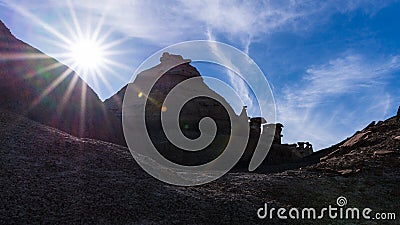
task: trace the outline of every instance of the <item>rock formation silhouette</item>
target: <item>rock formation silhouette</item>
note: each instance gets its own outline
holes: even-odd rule
[[[191,66],[189,59],[185,59],[179,55],[175,55],[165,52],[160,59],[161,63],[138,74],[133,83],[136,86],[130,90],[136,92],[132,96],[139,98],[144,98],[148,99],[146,107],[146,123],[151,140],[163,156],[168,158],[172,161],[177,163],[191,165],[198,165],[203,164],[218,156],[226,146],[231,132],[231,122],[228,114],[237,116],[223,97],[219,95],[207,86],[203,81],[200,74],[195,67]],[[182,109],[179,115],[180,128],[185,136],[191,139],[194,139],[200,136],[199,127],[199,121],[205,117],[210,117],[216,122],[218,132],[215,139],[211,145],[199,152],[192,152],[181,150],[172,144],[165,135],[160,120],[162,111],[168,109],[163,109],[162,105],[166,97],[174,87],[192,78],[199,78],[186,92],[202,92],[215,98],[198,97],[188,102]],[[273,140],[272,148],[270,150],[264,164],[280,164],[289,163],[297,161],[313,152],[310,142],[300,142],[297,144],[281,144],[283,124],[268,124],[264,118],[259,117],[249,118],[250,135],[248,143],[244,154],[239,163],[237,168],[247,167],[262,134],[262,127],[264,127],[264,131],[271,129],[273,137],[262,138],[262,141]],[[113,96],[103,102],[109,110],[118,118],[122,119],[122,103],[124,99],[127,87],[125,86]],[[166,70],[155,83],[147,97],[140,91],[142,86],[146,86],[151,80],[156,79],[157,73],[162,70]],[[268,151],[268,146],[263,150]],[[243,111],[246,113],[245,106]]]

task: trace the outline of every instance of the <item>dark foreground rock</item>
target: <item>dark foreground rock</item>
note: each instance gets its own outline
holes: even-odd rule
[[[180,187],[168,185],[153,178],[142,170],[136,163],[126,148],[117,145],[90,139],[81,139],[6,111],[1,110],[0,118],[0,224],[16,223],[31,224],[47,223],[54,224],[88,223],[105,224],[258,224],[262,223],[283,224],[399,224],[399,219],[387,221],[375,220],[332,220],[327,218],[320,220],[281,220],[276,218],[260,220],[257,216],[257,209],[268,203],[268,207],[294,207],[299,208],[312,207],[319,209],[330,205],[336,206],[336,199],[340,196],[347,197],[347,207],[371,208],[375,212],[395,212],[399,217],[400,197],[399,191],[400,177],[399,157],[400,147],[400,129],[391,119],[364,131],[369,134],[349,147],[343,143],[328,150],[331,154],[320,163],[304,168],[277,173],[262,174],[250,173],[230,173],[215,181],[205,185],[194,187]]]

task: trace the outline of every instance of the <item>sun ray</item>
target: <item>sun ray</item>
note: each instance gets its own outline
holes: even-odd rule
[[[92,34],[92,35],[94,39],[98,39],[100,35],[101,31],[102,30],[104,25],[104,21],[105,21],[107,17],[109,12],[110,12],[111,7],[108,6],[113,3],[111,2],[113,1],[106,1],[106,3],[105,3],[102,11],[101,12],[102,14],[97,24],[95,29]]]
[[[113,91],[112,87],[111,87],[110,83],[106,78],[104,75],[104,74],[101,70],[97,71],[99,72],[99,76],[97,76],[104,84],[109,92],[112,93]]]
[[[124,64],[120,63],[119,63],[115,61],[108,59],[107,60],[105,57],[104,62],[110,65],[115,66],[121,69],[127,70],[131,70],[132,69]]]
[[[120,38],[111,42],[107,43],[104,43],[103,46],[104,49],[110,49],[116,46],[120,45],[130,39],[128,38],[130,37],[123,37],[125,38]],[[118,51],[122,53],[123,52],[131,52],[129,51]],[[110,52],[112,52],[111,50]]]
[[[71,15],[74,25],[75,28],[77,32],[76,33],[78,36],[78,38],[83,38],[82,35],[83,33],[80,25],[77,18],[73,5],[71,1],[72,0],[68,0],[67,3],[70,15]]]
[[[60,114],[61,114],[64,109],[65,106],[68,101],[69,100],[73,90],[74,89],[79,77],[79,76],[75,74],[72,79],[68,86],[66,91],[59,106],[58,108],[57,106],[57,113]]]
[[[31,20],[35,23],[39,25],[49,32],[54,35],[61,40],[66,43],[71,43],[71,41],[65,36],[40,19],[33,14],[23,8],[22,7],[10,2],[7,2],[7,5],[11,8],[19,13],[24,16]]]
[[[31,73],[27,73],[24,77],[25,79],[29,79],[34,77],[40,74],[51,71],[52,70],[56,69],[62,66],[65,66],[59,62],[57,62],[50,64],[50,65],[43,68],[39,69],[36,70]]]
[[[45,97],[59,85],[72,71],[69,67],[66,71],[65,71],[50,84],[40,95],[34,100],[29,108],[30,109],[34,108],[37,104],[39,104],[44,97]]]
[[[50,57],[41,53],[2,53],[0,56],[0,60],[4,61],[7,60],[15,60],[32,59],[47,59]]]
[[[92,79],[90,80],[93,80],[95,90],[99,90],[100,88],[99,81],[98,77],[101,76],[99,71],[101,70],[98,68],[94,68],[93,74],[90,78]]]
[[[103,14],[99,21],[92,35],[95,40],[97,40],[99,38],[101,31],[103,27],[103,26],[106,16],[104,15]]]
[[[72,26],[71,27],[71,22],[69,22],[63,17],[61,17],[61,22],[62,20],[63,27],[65,27],[67,31],[71,36],[70,38],[72,42],[79,39],[80,38],[79,35],[78,31]],[[60,45],[61,44],[63,48],[67,47],[69,43],[62,43],[61,41]]]
[[[82,81],[81,90],[82,90],[81,93],[80,111],[80,115],[79,120],[80,118],[79,127],[79,131],[80,137],[83,137],[84,135],[86,119],[85,115],[86,107],[86,97],[87,87],[85,83],[83,82]]]
[[[122,63],[113,60],[112,56],[120,55],[129,51],[120,51],[114,50],[120,45],[127,41],[130,37],[118,38],[113,40],[113,30],[106,27],[105,22],[109,14],[109,4],[115,4],[111,1],[107,1],[100,13],[100,18],[96,20],[84,20],[88,23],[83,24],[79,17],[87,15],[81,15],[76,11],[74,2],[70,0],[66,2],[68,16],[65,16],[64,12],[56,14],[64,28],[61,33],[44,20],[38,17],[30,10],[14,3],[8,4],[12,9],[39,26],[43,27],[50,35],[42,37],[41,39],[54,46],[64,50],[63,52],[48,53],[53,57],[58,59],[63,63],[56,63],[45,67],[27,74],[26,78],[31,78],[41,73],[45,73],[56,68],[60,67],[65,64],[72,68],[63,72],[49,84],[37,98],[35,98],[30,107],[34,107],[41,102],[43,98],[49,94],[68,76],[73,72],[76,72],[65,91],[64,95],[57,110],[60,114],[70,98],[75,87],[78,81],[78,76],[84,80],[82,83],[81,107],[80,118],[85,116],[87,86],[85,82],[87,82],[96,89],[96,92],[101,91],[100,88],[105,87],[109,92],[113,92],[112,82],[116,80],[124,82],[127,81],[116,71],[121,69],[130,72],[131,68]],[[0,54],[0,60],[9,60],[34,59],[51,58],[44,54],[13,53],[15,54]],[[85,122],[86,118],[81,118],[79,132],[83,132]]]
[[[102,70],[99,70],[96,72],[100,73],[95,77],[99,77],[99,78],[103,83],[106,87],[109,92],[112,93],[113,91],[112,87],[111,87],[110,83],[106,78],[104,75]],[[104,107],[102,107],[103,115],[106,116],[107,114],[107,109]]]
[[[102,69],[103,69],[110,73],[111,74],[108,74],[113,76],[113,78],[117,78],[119,81],[126,82],[126,79],[114,70],[107,65],[103,66]],[[104,74],[103,71],[102,74]],[[104,78],[106,79],[105,76]],[[108,80],[107,81],[108,83]]]

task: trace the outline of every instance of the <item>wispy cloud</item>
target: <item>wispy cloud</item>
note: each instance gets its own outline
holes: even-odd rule
[[[216,44],[212,42],[209,44],[213,54],[223,62],[223,65],[227,67],[225,71],[232,86],[241,97],[242,102],[248,106],[250,108],[252,108],[253,104],[253,100],[247,87],[245,83],[241,77],[234,72],[238,72],[241,73],[241,69],[236,66],[232,61],[232,60],[229,55],[219,49],[217,44]],[[215,38],[210,30],[208,30],[207,34],[208,40],[215,41]],[[237,112],[235,113],[239,113],[241,112]]]
[[[338,142],[337,137],[342,138],[354,131],[355,127],[364,125],[365,121],[371,113],[380,118],[386,114],[393,97],[385,91],[385,86],[390,74],[400,69],[400,56],[394,56],[383,58],[368,59],[359,54],[348,54],[342,57],[334,59],[322,65],[312,65],[307,69],[303,78],[298,84],[289,86],[284,90],[281,98],[278,98],[278,116],[280,121],[285,121],[287,128],[286,140],[294,142],[294,138],[306,138],[311,137],[311,141],[319,148]],[[359,104],[356,109],[350,110],[347,104]]]
[[[63,1],[53,1],[49,0],[40,2],[40,7],[35,3],[28,1],[21,1],[18,5],[27,9],[44,10],[49,10],[49,7],[65,9],[71,6],[84,21],[89,14],[92,20],[100,19],[104,20],[104,24],[130,37],[141,38],[163,45],[190,39],[195,37],[202,38],[206,37],[207,32],[210,28],[212,32],[224,34],[229,39],[241,42],[244,50],[248,51],[250,43],[263,35],[279,31],[309,32],[311,27],[323,22],[336,13],[347,13],[360,8],[369,14],[373,14],[388,3],[388,1],[378,4],[361,1],[328,2],[322,1],[309,2],[295,1],[245,1],[241,0],[223,1],[218,0],[190,1],[179,0],[169,1],[154,0],[150,1],[140,1],[122,0],[117,3],[111,0]],[[14,1],[4,0],[5,4],[10,3]]]
[[[372,60],[368,61],[360,55],[354,54],[332,60],[325,64],[316,66],[314,65],[307,69],[302,81],[302,85],[295,88],[299,91],[292,92],[293,89],[285,89],[286,99],[291,102],[298,102],[304,107],[312,107],[322,102],[323,99],[344,94],[351,92],[355,92],[369,87],[376,86],[383,82],[384,75],[399,68],[400,64],[399,56],[393,56],[388,59],[380,60],[372,62]]]

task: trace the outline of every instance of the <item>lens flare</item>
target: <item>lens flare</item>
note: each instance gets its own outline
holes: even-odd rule
[[[97,42],[93,40],[80,40],[70,46],[71,52],[70,56],[72,61],[79,67],[83,69],[95,69],[101,65],[104,61],[104,51],[98,42]]]

